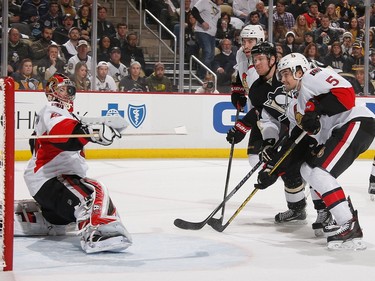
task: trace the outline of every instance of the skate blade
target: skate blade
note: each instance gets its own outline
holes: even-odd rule
[[[276,222],[277,221],[273,222],[277,225],[285,226],[302,225],[306,225],[308,223],[307,220],[291,220],[293,221],[290,221]]]
[[[330,250],[340,251],[345,250],[350,250],[354,251],[361,250],[365,250],[367,247],[361,238],[356,238],[349,241],[344,242],[334,241],[328,242],[327,247]]]
[[[97,242],[89,243],[81,242],[82,249],[88,254],[103,252],[121,252],[128,248],[128,247],[132,245],[132,243],[126,238],[122,236],[116,236],[118,237],[113,237]]]

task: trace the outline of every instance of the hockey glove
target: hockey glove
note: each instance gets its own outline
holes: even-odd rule
[[[277,181],[278,175],[277,175],[274,173],[270,175],[269,173],[272,169],[273,167],[269,165],[265,165],[267,166],[261,170],[258,174],[257,183],[253,186],[256,188],[261,189],[265,189],[273,184]]]
[[[104,124],[95,124],[91,125],[87,125],[87,131],[91,136],[90,135],[90,140],[95,143],[105,146],[112,144],[115,137],[121,138],[121,134],[115,129],[111,127]]]
[[[241,85],[236,84],[232,84],[231,91],[232,92],[231,97],[231,101],[234,106],[237,110],[238,107],[242,113],[243,112],[247,102],[246,92],[244,87]]]
[[[227,134],[226,140],[230,143],[232,144],[232,143],[236,144],[242,141],[244,138],[246,134],[252,128],[249,126],[245,125],[242,121],[238,121],[235,125],[235,126],[230,129]]]
[[[318,133],[320,130],[320,115],[315,111],[311,111],[313,112],[305,112],[305,114],[302,118],[301,123],[303,130],[308,132],[310,135],[314,135]]]
[[[264,139],[262,146],[262,150],[260,154],[260,160],[265,163],[269,162],[273,161],[272,160],[275,156],[275,151],[273,147],[276,141],[275,139],[266,139],[265,141]]]

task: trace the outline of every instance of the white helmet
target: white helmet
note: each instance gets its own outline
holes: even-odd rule
[[[310,69],[310,64],[305,56],[299,53],[292,53],[287,55],[280,59],[278,63],[277,69],[279,73],[283,70],[288,69],[290,69],[292,73],[294,78],[297,79],[295,75],[296,71],[297,71],[297,67],[301,67],[301,68],[303,72],[304,73]]]
[[[261,42],[265,40],[265,33],[261,25],[246,25],[241,31],[240,35],[241,39],[241,40],[245,38],[253,38],[257,39],[257,43]]]

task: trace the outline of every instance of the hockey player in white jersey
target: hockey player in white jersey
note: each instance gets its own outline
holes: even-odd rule
[[[234,68],[235,68],[236,77],[231,86],[231,101],[235,108],[242,112],[249,100],[249,109],[253,109],[253,106],[248,98],[252,93],[249,92],[250,88],[254,82],[259,76],[253,65],[251,53],[252,48],[257,44],[264,41],[265,35],[263,28],[259,25],[246,25],[241,31],[240,35],[242,44],[241,48],[237,51],[236,58],[237,63]],[[259,160],[257,153],[248,152],[250,165],[254,166]],[[231,141],[227,136],[227,139],[230,143]],[[250,142],[248,146],[251,146]]]
[[[120,220],[117,210],[112,201],[105,186],[98,181],[86,177],[87,165],[84,157],[83,148],[89,142],[105,145],[110,145],[116,137],[121,137],[120,133],[115,129],[103,123],[89,124],[83,124],[71,114],[75,92],[75,87],[69,78],[61,74],[56,74],[48,80],[46,87],[46,95],[49,103],[38,113],[35,127],[36,139],[33,149],[33,155],[24,173],[24,178],[30,193],[37,203],[22,202],[22,206],[18,208],[19,212],[16,216],[16,233],[20,234],[24,231],[28,234],[64,234],[64,226],[75,222],[81,236],[81,247],[87,253],[107,251],[122,251],[132,244],[131,237]],[[72,134],[87,135],[87,137],[69,138],[63,136]],[[29,228],[25,227],[25,223],[39,225],[40,227]],[[44,233],[27,233],[37,230],[43,232],[44,227]],[[52,138],[57,135],[62,137]]]
[[[322,146],[320,150],[301,167],[301,173],[304,179],[319,193],[325,204],[336,220],[337,225],[325,228],[327,235],[327,245],[329,249],[365,249],[366,247],[362,241],[363,234],[358,219],[358,213],[347,199],[343,189],[337,179],[354,161],[359,155],[368,149],[375,136],[375,115],[364,106],[355,106],[355,93],[350,83],[334,71],[328,68],[316,67],[312,69],[305,67],[308,63],[306,58],[302,55],[297,53],[292,53],[281,59],[278,65],[281,80],[287,91],[294,90],[298,91],[296,110],[296,123]]]

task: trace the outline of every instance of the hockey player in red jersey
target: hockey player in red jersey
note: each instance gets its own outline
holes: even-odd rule
[[[24,203],[25,208],[21,207],[18,216],[16,207],[16,233],[26,231],[26,234],[64,234],[64,226],[75,222],[81,235],[81,248],[88,253],[107,251],[122,251],[132,244],[131,237],[120,220],[118,213],[109,196],[108,191],[102,183],[86,177],[87,166],[82,150],[89,141],[102,145],[110,145],[116,137],[121,137],[118,131],[105,123],[97,124],[83,124],[71,114],[74,99],[76,92],[74,84],[70,79],[61,74],[55,74],[48,81],[46,87],[46,94],[48,103],[38,114],[35,126],[36,139],[33,154],[24,173],[24,178],[31,195],[35,200],[34,204]],[[63,136],[72,134],[87,135],[87,137],[69,138]],[[36,224],[34,228],[25,228],[23,224],[24,220],[30,225]],[[30,209],[35,217],[30,221]],[[52,138],[56,135],[61,135],[61,137]]]
[[[364,106],[355,106],[355,93],[350,83],[331,69],[316,67],[311,69],[304,67],[307,63],[307,59],[302,54],[292,53],[279,60],[278,69],[286,91],[296,90],[298,92],[295,116],[298,125],[321,145],[321,149],[301,167],[301,173],[304,179],[319,193],[325,204],[336,220],[336,225],[326,227],[328,249],[340,249],[344,248],[355,249],[365,249],[366,247],[362,241],[363,234],[359,223],[357,210],[354,210],[350,200],[347,200],[343,188],[337,180],[338,176],[342,174],[354,161],[359,155],[368,149],[375,136],[375,115]]]

